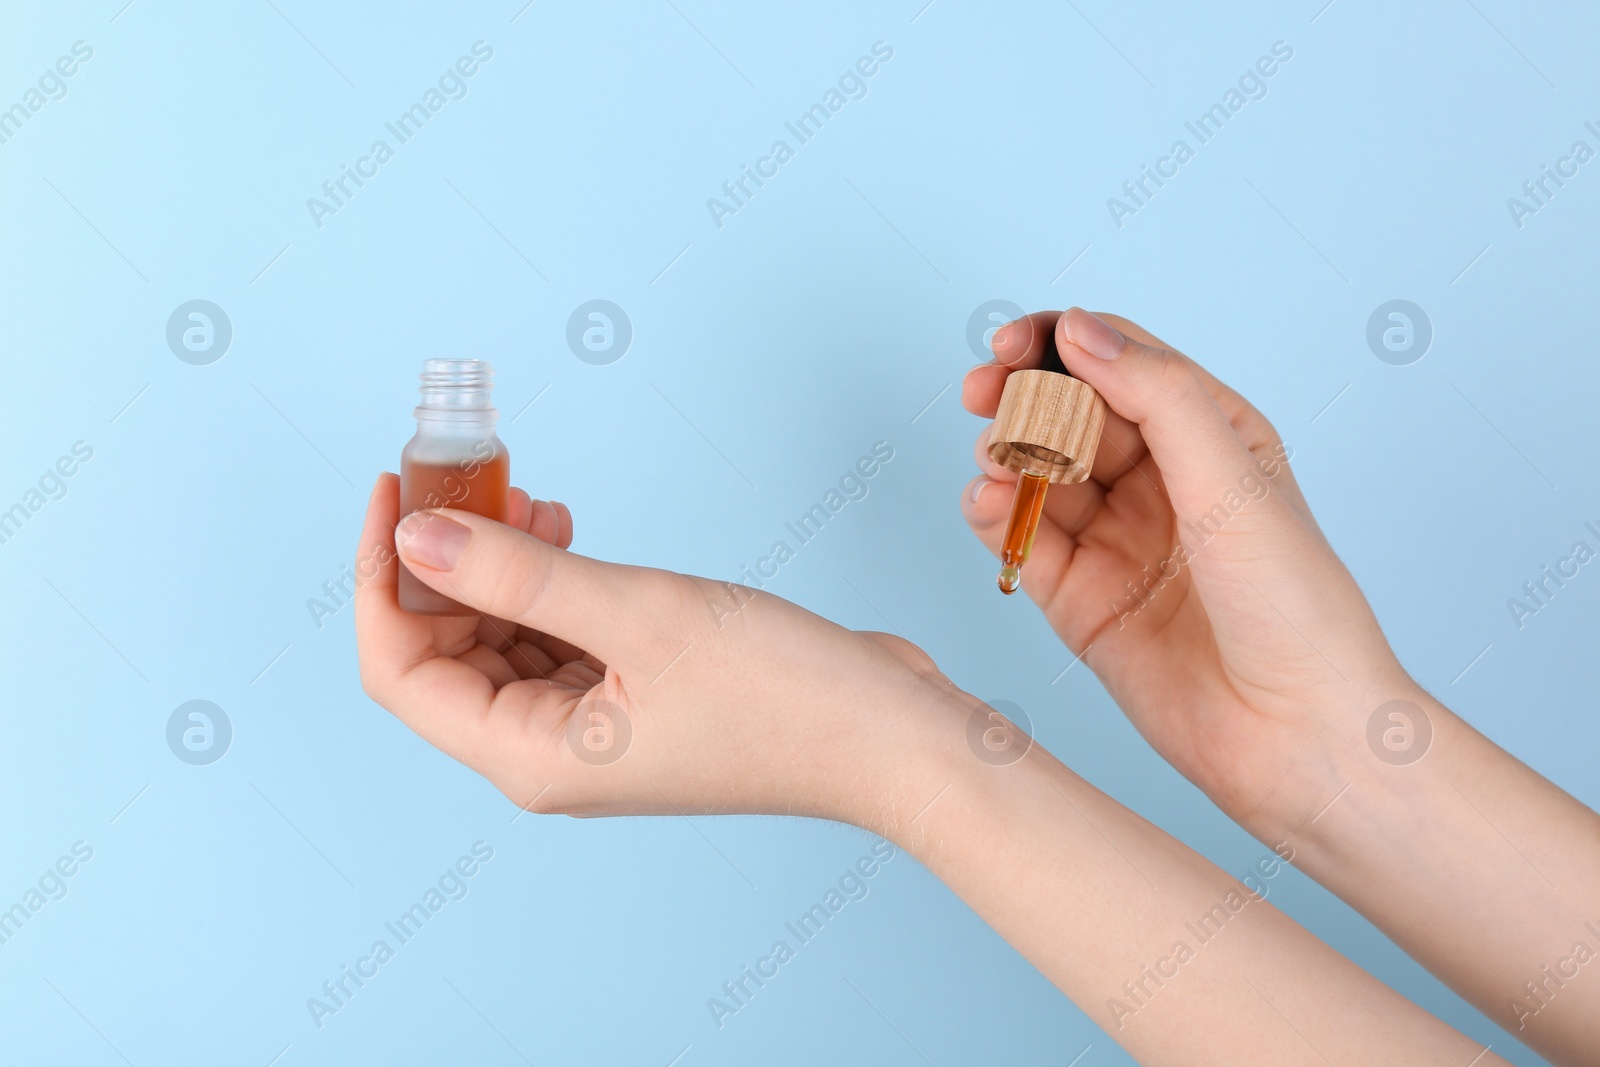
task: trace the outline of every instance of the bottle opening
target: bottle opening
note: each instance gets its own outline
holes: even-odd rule
[[[419,418],[444,415],[454,412],[493,413],[490,401],[494,377],[492,367],[487,361],[467,359],[427,359],[424,363],[421,375],[421,403],[416,412]]]

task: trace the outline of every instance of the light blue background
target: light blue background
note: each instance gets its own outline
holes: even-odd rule
[[[371,479],[396,464],[425,356],[490,358],[518,484],[573,506],[583,553],[732,578],[880,439],[896,457],[770,587],[831,618],[915,639],[967,690],[1025,707],[1041,741],[1097,784],[1237,874],[1265,852],[1155,757],[1024,600],[995,595],[992,563],[956,511],[980,423],[958,408],[968,315],[984,300],[1117,310],[1184,348],[1256,402],[1282,431],[1316,512],[1417,678],[1496,740],[1591,805],[1600,800],[1593,713],[1600,576],[1586,570],[1519,631],[1505,603],[1600,518],[1594,430],[1598,161],[1518,229],[1505,202],[1600,119],[1593,13],[1495,0],[1388,5],[1362,0],[1192,5],[895,3],[720,7],[700,0],[409,5],[9,3],[0,35],[0,108],[82,39],[95,55],[0,151],[0,311],[6,344],[0,508],[11,505],[80,438],[95,455],[0,551],[5,743],[0,759],[0,899],[13,901],[80,838],[95,856],[0,952],[0,1045],[8,1062],[302,1064],[364,1062],[601,1063],[1068,1063],[1129,1063],[1108,1038],[917,864],[901,856],[722,1031],[704,1005],[871,845],[852,828],[779,819],[521,820],[498,792],[414,737],[360,692],[348,608],[316,627],[305,603],[348,562]],[[1384,980],[1518,1063],[1538,1063],[1343,906],[1291,871],[1272,899]],[[496,854],[454,902],[319,1031],[304,1004],[478,839]],[[304,204],[480,38],[495,58],[320,231]],[[1104,203],[1280,39],[1295,58],[1122,229]],[[881,39],[895,57],[720,230],[704,203]],[[172,709],[195,697],[216,701],[233,721],[232,750],[207,768],[178,762],[163,736]],[[196,297],[216,301],[234,324],[232,349],[209,367],[179,362],[163,336],[172,309]],[[1367,315],[1391,297],[1420,303],[1436,334],[1420,363],[1390,367],[1365,346]],[[567,316],[592,297],[625,307],[636,337],[620,363],[591,367],[566,348]]]

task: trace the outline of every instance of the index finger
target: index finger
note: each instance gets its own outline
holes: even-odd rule
[[[993,362],[1010,370],[1038,368],[1047,343],[1053,335],[1062,312],[1053,310],[1030,313],[997,329],[991,337],[990,345],[995,357]]]
[[[1039,368],[1062,311],[1043,311],[1029,314],[1000,327],[991,335],[990,346],[994,356],[992,360],[969,371],[963,380],[961,402],[969,412],[983,418],[992,418],[996,412],[1005,381],[1012,371]]]
[[[397,677],[433,654],[431,618],[407,613],[399,607],[397,588],[400,563],[393,536],[400,508],[399,478],[387,471],[378,477],[370,498],[356,556],[355,622],[363,683],[369,686],[381,679]]]

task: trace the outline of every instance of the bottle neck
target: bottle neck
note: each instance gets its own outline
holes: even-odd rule
[[[431,436],[454,436],[484,438],[494,435],[499,412],[492,408],[463,411],[440,410],[423,404],[414,409],[419,434]]]
[[[493,372],[488,362],[473,360],[431,359],[425,361],[421,379],[421,403],[414,409],[419,435],[485,438],[494,434],[498,413],[491,403]]]

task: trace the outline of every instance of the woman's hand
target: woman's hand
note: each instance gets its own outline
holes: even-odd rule
[[[1360,742],[1368,715],[1386,701],[1418,692],[1391,652],[1363,595],[1321,534],[1287,465],[1289,450],[1259,411],[1184,356],[1129,321],[1075,310],[1034,314],[1003,327],[992,338],[996,361],[968,373],[962,401],[973,414],[992,419],[1009,371],[1037,365],[1052,330],[1067,369],[1102,394],[1110,409],[1090,480],[1051,488],[1022,584],[1062,639],[1094,669],[1147,740],[1231,815],[1265,836],[1316,812],[1339,786],[1329,752]],[[981,476],[966,487],[962,510],[979,538],[998,555],[1017,476],[990,461],[988,427],[976,442]]]
[[[1423,691],[1401,668],[1357,586],[1318,529],[1286,464],[1288,450],[1262,415],[1205,371],[1132,323],[1076,310],[1030,316],[995,333],[996,362],[968,374],[963,401],[973,413],[992,418],[1008,371],[1036,363],[1051,329],[1067,369],[1099,391],[1111,409],[1089,481],[1052,488],[1023,584],[1067,644],[1084,657],[1150,743],[1235,819],[1363,913],[1442,980],[1556,1063],[1592,1063],[1600,1041],[1600,985],[1545,978],[1592,954],[1600,895],[1600,818],[1486,739]],[[1014,476],[987,461],[987,430],[977,443],[982,476],[969,486],[962,508],[977,534],[994,551],[1002,535]]]
[[[398,479],[385,473],[374,488],[358,554],[357,633],[363,686],[370,695],[428,741],[485,776],[523,808],[576,815],[723,812],[811,815],[866,825],[926,802],[943,781],[926,788],[917,780],[927,739],[976,703],[949,685],[920,650],[895,636],[849,631],[781,599],[738,586],[652,569],[599,562],[564,550],[573,535],[569,512],[516,491],[509,526],[454,509],[417,513],[398,525]],[[483,612],[482,619],[414,616],[398,608],[395,580],[402,560],[427,585]]]

